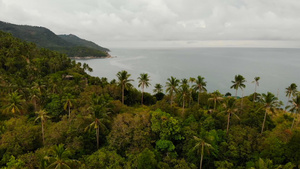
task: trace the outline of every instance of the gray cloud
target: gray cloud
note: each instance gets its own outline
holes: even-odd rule
[[[300,40],[300,35],[298,32],[300,29],[300,1],[298,0],[233,0],[188,0],[120,0],[38,0],[0,0],[0,20],[20,24],[36,25],[46,27],[58,34],[66,34],[70,33],[75,34],[81,37],[101,43],[106,41],[112,44],[111,42],[141,41],[196,41],[227,40],[291,40],[296,41]]]

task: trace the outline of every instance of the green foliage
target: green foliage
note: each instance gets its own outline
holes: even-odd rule
[[[150,150],[147,148],[145,149],[144,150],[144,151],[139,154],[137,158],[137,168],[140,169],[155,169],[157,165],[157,162],[155,158],[155,154]]]
[[[64,148],[64,144],[59,144],[54,146],[49,153],[50,155],[45,157],[46,161],[47,159],[49,164],[47,168],[51,169],[52,168],[72,168],[72,166],[76,166],[76,162],[77,163],[79,162],[76,160],[71,160],[69,159],[70,153],[67,149]]]
[[[222,146],[225,146],[227,150],[228,151],[224,152],[226,157],[232,159],[233,162],[234,160],[234,163],[239,165],[248,161],[252,158],[252,156],[258,148],[258,139],[257,137],[259,134],[257,130],[247,127],[237,126],[235,126],[230,129],[228,137],[227,143]]]
[[[111,146],[118,150],[118,152],[133,153],[140,152],[146,148],[152,147],[151,146],[151,131],[150,116],[148,112],[145,112],[141,111],[141,112],[134,114],[129,113],[125,113],[117,115],[112,126],[111,132],[110,133],[108,137],[108,142],[109,142]]]
[[[174,145],[171,141],[167,140],[158,140],[156,143],[156,148],[163,151],[167,152],[167,151],[171,152],[171,151],[175,150],[175,146]]]
[[[85,40],[80,38],[75,35],[70,34],[68,35],[57,35],[61,38],[78,46],[83,46],[103,51],[109,51],[109,49],[104,48],[90,41]]]
[[[47,112],[51,112],[50,113],[49,115],[55,119],[57,119],[61,116],[63,115],[63,105],[59,96],[60,95],[54,94],[52,96],[51,94],[49,101],[50,101],[45,107]]]
[[[17,156],[25,153],[29,151],[33,151],[37,149],[37,148],[41,146],[41,140],[42,142],[39,126],[35,126],[32,122],[28,122],[26,118],[22,117],[23,118],[12,118],[4,123],[6,129],[4,133],[1,135],[0,142],[0,150],[4,150],[6,154],[11,155]]]
[[[286,149],[287,147],[286,154],[290,162],[294,163],[292,164],[300,165],[300,152],[295,150],[298,150],[300,147],[300,133],[299,131],[294,133],[291,139],[287,144]]]
[[[229,169],[233,168],[234,164],[233,166],[233,163],[231,163],[225,160],[226,161],[216,161],[214,162],[216,169]]]
[[[125,161],[123,158],[114,151],[104,148],[102,148],[85,158],[85,168],[92,169],[100,168],[115,169],[122,169]]]
[[[62,54],[45,49],[39,49],[33,44],[23,42],[6,33],[0,32],[0,161],[0,168],[83,168],[157,168],[192,169],[200,167],[209,168],[282,168],[290,169],[300,165],[299,145],[300,141],[299,119],[298,114],[290,114],[280,108],[281,104],[273,93],[252,95],[237,99],[229,96],[225,97],[218,91],[211,93],[204,92],[205,88],[199,89],[196,78],[182,79],[179,89],[179,80],[174,77],[167,79],[167,95],[162,94],[162,86],[157,85],[156,96],[141,91],[133,87],[129,72],[121,71],[117,74],[118,80],[108,82],[107,78],[92,77],[84,71],[93,71],[87,64],[76,63]],[[297,97],[290,99],[290,111],[297,113]],[[239,83],[239,88],[245,88],[243,78]],[[203,88],[206,84],[203,78],[199,76],[197,81],[202,81]],[[263,122],[266,131],[260,134]],[[144,105],[140,106],[142,93]],[[234,89],[238,84],[238,79],[234,84]]]
[[[161,111],[161,110],[158,109],[158,110],[150,112],[151,114],[151,127],[152,131],[158,135],[160,139],[165,140],[180,140],[184,139],[184,138],[181,133],[181,129],[180,122],[169,114]]]
[[[70,57],[84,57],[89,56],[102,57],[106,57],[109,50],[105,48],[99,46],[92,42],[84,40],[79,38],[74,35],[56,35],[51,31],[46,28],[33,26],[17,25],[6,23],[0,21],[0,30],[11,33],[15,36],[23,40],[35,43],[40,47],[46,48],[58,51],[66,54]]]
[[[24,168],[25,163],[21,160],[19,159],[14,159],[16,158],[12,155],[9,161],[8,163],[7,161],[7,167],[9,168],[20,169]]]

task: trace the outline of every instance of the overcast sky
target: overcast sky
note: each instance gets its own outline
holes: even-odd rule
[[[21,24],[47,27],[57,34],[74,34],[82,38],[93,41],[104,47],[141,46],[185,46],[189,47],[206,46],[251,46],[300,47],[300,0],[0,0],[0,20],[16,24]]]

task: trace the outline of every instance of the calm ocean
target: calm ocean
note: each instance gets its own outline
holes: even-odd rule
[[[196,77],[200,75],[206,78],[208,92],[212,92],[218,90],[222,93],[230,92],[233,96],[236,92],[230,88],[235,75],[240,74],[247,78],[246,87],[244,91],[245,96],[254,92],[254,83],[251,83],[257,75],[261,78],[256,92],[265,93],[269,91],[279,96],[279,100],[286,101],[285,90],[291,83],[296,83],[300,87],[300,77],[299,73],[300,67],[300,49],[280,48],[172,48],[168,49],[111,49],[110,55],[118,57],[106,59],[76,60],[88,64],[95,70],[90,74],[94,76],[107,77],[109,81],[116,78],[117,71],[125,70],[129,72],[134,80],[133,84],[136,88],[138,84],[137,76],[141,73],[148,73],[151,78],[151,82],[152,86],[145,91],[152,92],[153,86],[157,83],[164,85],[169,77],[173,76],[179,79],[185,78]],[[239,89],[238,95],[242,94]]]

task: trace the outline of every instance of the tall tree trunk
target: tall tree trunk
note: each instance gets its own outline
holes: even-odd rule
[[[69,117],[70,120],[70,104],[68,104]]]
[[[172,108],[173,96],[173,91],[170,92],[171,102],[171,106]]]
[[[45,145],[44,132],[44,124],[43,119],[41,123],[42,123],[42,133],[43,145]]]
[[[243,106],[243,101],[244,91],[242,89],[242,93],[241,104],[241,109]]]
[[[289,95],[286,105],[285,110],[286,110],[290,99],[290,95]]]
[[[183,97],[183,105],[182,118],[184,115],[185,102],[184,95]]]
[[[99,126],[97,126],[96,130],[97,144],[97,149],[99,149]]]
[[[198,99],[198,105],[200,105],[200,92],[199,90]]]
[[[122,85],[122,104],[124,104],[124,85]]]
[[[189,94],[189,102],[188,107],[190,108],[191,107],[192,97],[192,90]]]
[[[255,91],[253,97],[253,103],[255,100],[256,96],[256,92],[257,84],[255,82]]]
[[[231,113],[228,113],[228,117],[227,126],[227,130],[226,134],[228,134],[230,122]]]
[[[267,113],[267,109],[266,109],[264,118],[261,131],[261,135],[263,133],[266,119]]]
[[[141,103],[143,106],[143,97],[144,91],[144,87],[142,85],[142,94]]]
[[[215,98],[214,103],[214,112],[216,109],[216,104],[217,100]]]
[[[202,143],[201,157],[200,164],[200,169],[202,169],[202,165],[204,152],[204,143]]]
[[[237,88],[236,91],[235,96],[237,100],[237,90],[238,92]]]
[[[294,116],[293,121],[291,127],[291,131],[293,128],[296,116]]]

